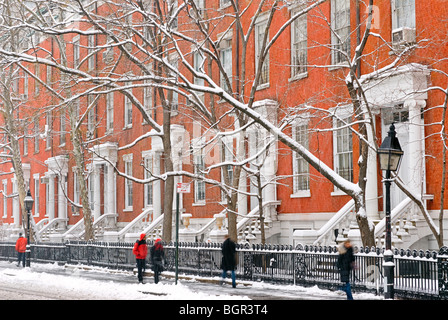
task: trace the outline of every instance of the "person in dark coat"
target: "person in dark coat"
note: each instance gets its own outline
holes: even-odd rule
[[[223,270],[222,276],[223,280],[221,282],[222,285],[227,275],[227,271],[231,271],[232,285],[233,288],[237,287],[236,286],[236,278],[235,274],[236,262],[236,244],[232,241],[228,235],[227,235],[225,240],[222,245],[222,263],[221,267]]]
[[[140,239],[135,242],[133,249],[133,254],[135,255],[136,259],[137,267],[138,279],[139,283],[143,283],[143,272],[145,271],[146,267],[146,258],[148,250],[147,247],[146,238],[146,234],[143,233],[140,235]]]
[[[160,274],[163,270],[163,262],[165,261],[165,257],[164,250],[161,239],[156,239],[154,245],[151,247],[150,252],[152,264],[152,266],[154,273],[154,282],[157,284],[159,281],[159,276]]]
[[[350,241],[346,240],[344,243],[339,246],[339,254],[337,262],[337,266],[340,272],[340,279],[343,284],[341,289],[346,292],[348,300],[354,300],[351,292],[350,277],[351,271],[352,271],[355,259],[352,246]]]

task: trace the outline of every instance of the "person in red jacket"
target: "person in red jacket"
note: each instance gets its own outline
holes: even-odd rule
[[[139,283],[143,283],[143,272],[144,272],[146,268],[146,264],[145,264],[148,251],[146,240],[146,234],[142,233],[140,236],[140,239],[135,242],[133,249],[133,254],[135,255],[136,259],[138,275],[138,279]]]
[[[22,262],[24,268],[25,266],[25,255],[27,244],[27,239],[22,236],[22,233],[19,233],[19,237],[17,241],[16,240],[16,244],[15,248],[18,253],[18,260],[17,267],[21,266],[20,265],[20,262]]]

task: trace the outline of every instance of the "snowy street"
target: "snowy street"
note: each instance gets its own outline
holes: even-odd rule
[[[16,264],[2,261],[0,265],[0,299],[5,300],[153,300],[284,300],[345,300],[345,293],[318,289],[317,287],[308,288],[289,285],[277,285],[259,282],[238,281],[237,289],[232,288],[230,284],[219,285],[219,278],[202,278],[192,277],[188,279],[179,278],[177,286],[171,273],[169,277],[162,277],[161,282],[154,284],[152,277],[145,277],[145,284],[138,284],[136,275],[128,271],[116,271],[100,268],[84,268],[69,266],[59,266],[55,264],[42,264],[32,263],[30,268],[17,267]],[[354,292],[354,298],[360,300],[383,300],[382,296]]]

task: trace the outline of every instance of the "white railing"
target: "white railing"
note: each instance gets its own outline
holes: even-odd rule
[[[409,230],[415,228],[414,222],[419,218],[414,212],[414,203],[410,198],[406,198],[395,207],[391,212],[391,226],[397,226],[392,228],[392,241],[396,245],[403,241],[402,239],[404,235],[407,235]],[[374,234],[377,245],[381,244],[385,237],[386,219],[384,218],[376,225]]]
[[[152,224],[153,220],[153,208],[149,208],[145,210],[130,222],[123,228],[118,232],[118,239],[123,240],[128,233],[133,234],[139,233],[139,234],[143,232],[145,228]]]
[[[93,227],[95,239],[99,238],[103,235],[105,231],[115,228],[116,222],[116,217],[119,216],[115,213],[107,213],[109,214],[104,214],[94,221],[92,227]],[[82,218],[72,227],[62,235],[62,239],[81,239],[85,236],[84,218]]]
[[[310,244],[317,245],[328,245],[334,243],[335,239],[334,229],[339,231],[337,240],[342,241],[345,235],[347,235],[351,225],[355,217],[355,210],[354,200],[352,199],[346,204],[326,223],[318,230],[296,230],[294,233],[294,239],[300,243]]]
[[[248,241],[258,239],[261,232],[260,229],[259,210],[259,206],[257,206],[253,209],[246,215],[237,223],[237,233],[239,241]],[[262,203],[263,212],[265,219],[265,230],[268,230],[270,227],[270,223],[272,222],[271,211],[263,210],[267,207],[271,208],[279,205],[281,203],[278,201],[270,201]]]
[[[66,230],[67,226],[68,219],[66,218],[55,218],[50,221],[47,217],[36,224],[36,228],[37,234],[38,234],[41,241],[46,241],[50,240],[50,235],[53,234],[59,233],[63,230]],[[47,222],[46,224],[44,223]]]

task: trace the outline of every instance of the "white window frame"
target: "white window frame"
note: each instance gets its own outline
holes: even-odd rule
[[[343,65],[348,64],[345,55],[351,56],[350,55],[351,44],[350,39],[351,32],[350,15],[350,0],[331,0],[331,31],[332,57],[332,65]],[[342,17],[343,22],[339,21],[338,17]],[[339,6],[341,4],[345,5],[343,7]]]
[[[106,95],[106,132],[111,134],[114,130],[114,92],[112,91],[113,92],[108,92]]]
[[[392,30],[394,31],[400,29],[407,28],[416,29],[415,8],[415,0],[395,0],[391,0],[392,14]],[[397,1],[402,5],[397,7]],[[407,6],[402,6],[405,1]],[[410,16],[407,15],[410,14]]]
[[[131,128],[132,128],[132,115],[133,117],[132,108],[132,103],[128,96],[124,95],[124,124],[125,122],[124,129]]]
[[[307,76],[308,44],[307,21],[308,21],[306,13],[296,19],[292,24],[291,35],[291,80],[300,79]],[[300,6],[291,11],[291,16],[302,10],[305,6]]]
[[[310,197],[310,167],[309,163],[300,156],[297,152],[293,152],[292,166],[293,168],[293,193],[290,198],[306,197]],[[295,122],[292,127],[292,136],[294,140],[299,142],[304,148],[309,149],[309,123],[308,119],[300,119]],[[303,184],[299,182],[303,178],[306,180],[307,188],[302,188]]]
[[[227,83],[226,83],[224,74],[220,71],[220,85],[222,89],[229,93],[233,92],[232,91],[233,65],[233,55],[231,41],[230,39],[225,39],[220,49],[220,58],[222,65],[223,68],[229,80],[231,87],[229,88],[227,87]]]
[[[193,147],[193,156],[194,174],[202,176],[204,175],[200,172],[205,168],[205,147],[204,149],[205,137],[199,137],[192,140]],[[206,189],[205,182],[202,180],[194,179],[194,200],[195,204],[204,204],[206,200]]]
[[[150,172],[153,172],[153,157],[152,152],[148,151],[142,153],[142,155],[144,163],[144,179],[150,179],[152,176]],[[154,195],[153,184],[152,182],[150,183],[145,183],[144,186],[144,208],[152,207],[154,202]]]
[[[81,37],[77,36],[73,38],[73,66],[75,69],[79,66],[80,60],[80,38]]]
[[[80,187],[78,183],[78,181],[76,167],[73,167],[72,171],[73,173],[73,202],[78,205],[80,204]],[[79,212],[78,207],[74,206],[73,208],[74,214],[72,215],[79,215]]]
[[[60,125],[59,144],[61,146],[65,146],[66,144],[66,114],[67,112],[65,108],[61,108],[59,117]]]
[[[124,211],[132,211],[133,209],[133,181],[129,179],[125,178],[124,185],[125,193],[124,191],[125,196],[124,207]],[[131,176],[132,176],[132,172],[133,168],[132,164],[133,160],[133,154],[125,154],[127,155],[123,155],[124,169],[126,175]]]
[[[96,66],[95,65],[96,54],[92,53],[95,51],[95,39],[96,35],[89,35],[88,38],[88,52],[89,56],[88,61],[88,69],[89,71],[94,70]]]
[[[333,158],[334,170],[338,175],[341,170],[347,170],[351,171],[351,179],[347,179],[353,182],[354,176],[353,167],[354,169],[353,160],[353,141],[352,132],[349,127],[341,129],[336,129],[345,123],[350,125],[351,121],[352,113],[352,106],[348,106],[337,110],[336,117],[333,118]],[[341,168],[341,164],[340,162],[339,155],[344,155],[342,154],[348,155],[351,160],[349,163],[349,167],[345,168]],[[346,146],[344,144],[344,150],[341,151],[339,147],[339,142],[344,140],[345,136],[350,142],[349,146],[352,148],[345,148]],[[339,189],[335,185],[333,195],[340,195],[345,194]],[[342,177],[347,178],[346,176],[340,174]]]
[[[263,41],[264,34],[266,30],[268,19],[268,14],[266,13],[260,15],[255,24],[255,67],[258,68],[259,62],[261,51],[261,45]],[[261,73],[266,75],[260,77],[258,85],[257,90],[263,89],[269,87],[270,79],[270,56],[268,51],[263,64]],[[267,44],[269,41],[269,29],[268,31],[268,35]],[[257,74],[258,70],[257,68]]]

